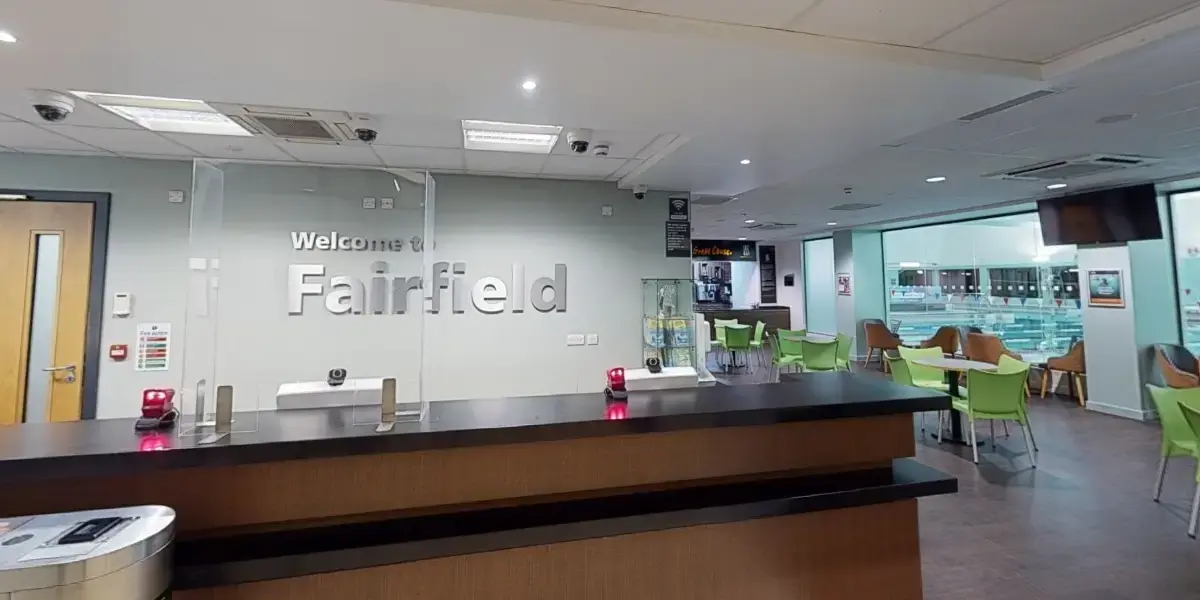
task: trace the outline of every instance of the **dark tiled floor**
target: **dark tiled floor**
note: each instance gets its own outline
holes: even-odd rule
[[[1031,469],[1019,431],[1012,427],[1010,438],[999,437],[996,451],[987,442],[981,449],[980,466],[972,464],[968,447],[941,446],[926,437],[916,450],[919,461],[959,477],[960,492],[956,495],[923,499],[920,506],[926,600],[1200,600],[1200,544],[1186,536],[1186,520],[1193,487],[1193,463],[1185,458],[1172,460],[1160,505],[1149,499],[1157,465],[1158,426],[1087,412],[1063,397],[1033,398],[1031,418],[1040,449],[1038,469]],[[747,384],[767,382],[768,369],[760,368],[753,374],[721,375],[715,364],[710,367],[724,384]],[[979,426],[980,439],[987,437],[987,426]]]

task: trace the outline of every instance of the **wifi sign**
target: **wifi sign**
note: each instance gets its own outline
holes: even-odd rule
[[[686,222],[690,221],[689,206],[689,199],[685,196],[671,196],[669,199],[669,208],[668,221]]]

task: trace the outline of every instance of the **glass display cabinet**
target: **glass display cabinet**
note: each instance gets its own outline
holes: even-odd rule
[[[642,279],[643,314],[642,318],[643,342],[643,361],[653,357],[660,359],[663,367],[694,367],[696,363],[696,347],[695,317],[693,303],[693,283],[691,279]]]

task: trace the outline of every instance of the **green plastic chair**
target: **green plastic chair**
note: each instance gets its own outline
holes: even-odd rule
[[[853,343],[853,337],[847,335],[842,333],[837,333],[837,344],[836,367],[840,370],[850,371],[851,362],[850,355]]]
[[[751,339],[751,332],[749,327],[741,327],[739,328],[726,328],[724,346],[730,355],[730,362],[736,367],[735,357],[734,352],[744,352],[749,353],[751,347],[750,343]],[[753,372],[748,359],[746,365],[750,372]]]
[[[1200,442],[1200,399],[1194,393],[1181,398],[1178,402],[1178,406],[1187,422],[1195,440]],[[1200,513],[1200,466],[1198,466],[1196,476],[1197,485],[1193,495],[1188,528],[1188,536],[1196,539],[1198,517]],[[1184,388],[1172,391],[1191,391],[1195,388]]]
[[[799,341],[802,349],[802,368],[807,371],[833,371],[837,369],[837,353],[838,345],[836,339],[828,342],[819,342],[803,339]]]
[[[1031,368],[1030,364],[1006,355],[1001,355],[995,372],[1003,374],[1020,373],[1024,374],[1027,378]],[[1027,402],[1029,395],[1027,379],[1021,397],[1021,406],[1022,410],[1025,414],[1027,420],[1029,419]],[[1032,428],[1030,428],[1029,433],[1032,440],[1034,449],[1038,449]],[[962,387],[960,390],[960,395],[965,396],[969,395],[968,388]],[[1008,437],[1007,421],[1003,421],[1005,436]]]
[[[949,393],[949,386],[945,380],[945,374],[941,369],[914,364],[910,361],[944,358],[941,348],[927,348],[922,349],[902,347],[898,348],[899,357],[908,361],[914,386],[933,389]]]
[[[892,378],[895,383],[913,387],[922,387],[915,384],[911,372],[911,366],[907,360],[901,357],[884,356],[888,362]],[[927,412],[921,412],[921,432],[924,433],[926,429],[926,424]],[[937,411],[938,423],[942,423],[943,411]]]
[[[765,323],[761,321],[758,321],[755,326],[753,338],[750,341],[750,345],[755,355],[759,357],[760,364],[765,364],[763,353],[763,348],[764,344],[763,340],[765,329]]]
[[[737,320],[714,319],[713,321],[715,333],[715,339],[711,340],[711,345],[716,349],[718,356],[718,363],[720,363],[720,352],[725,348],[725,325],[737,324]]]
[[[978,465],[978,450],[975,427],[975,420],[994,420],[1014,421],[1022,427],[1033,468],[1036,468],[1036,449],[1030,435],[1029,424],[1024,407],[1024,384],[1028,373],[1000,373],[971,370],[967,374],[968,386],[971,392],[966,398],[952,398],[952,408],[968,417],[969,426],[969,442],[972,448],[974,462]],[[943,427],[939,422],[939,443]],[[995,442],[993,433],[993,447]]]
[[[1196,422],[1195,409],[1200,406],[1200,388],[1164,388],[1148,384],[1146,386],[1155,405],[1162,427],[1162,435],[1160,449],[1160,462],[1153,494],[1153,501],[1159,502],[1169,457],[1195,457],[1198,461],[1196,470],[1197,490],[1194,495],[1189,530],[1190,537],[1196,537],[1197,507],[1200,500],[1200,431],[1196,427],[1200,422]]]
[[[769,337],[772,350],[772,363],[775,373],[773,379],[777,379],[779,374],[784,366],[790,366],[794,367],[802,365],[802,359],[798,342],[792,342],[782,341],[776,334]],[[793,350],[797,353],[793,354],[787,353],[787,350]],[[791,344],[795,344],[795,348],[791,348]]]

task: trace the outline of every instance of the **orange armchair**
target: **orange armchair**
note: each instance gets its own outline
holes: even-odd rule
[[[942,326],[937,330],[933,336],[921,343],[920,348],[929,348],[938,347],[942,350],[943,354],[952,355],[957,351],[958,345],[958,331],[956,327],[950,326]]]
[[[972,332],[968,334],[967,341],[965,348],[966,358],[970,360],[998,364],[1001,355],[1006,355],[1022,361],[1021,355],[1010,350],[1006,347],[1001,339],[997,336]]]
[[[882,320],[876,319],[864,319],[863,324],[864,334],[868,351],[863,363],[864,367],[868,365],[875,351],[880,350],[880,362],[884,371],[888,372],[888,366],[885,358],[887,350],[897,350],[901,344],[900,338],[888,328]]]
[[[1082,376],[1086,374],[1085,350],[1084,341],[1078,341],[1065,355],[1048,359],[1042,375],[1041,388],[1042,386],[1041,397],[1045,397],[1048,381],[1052,371],[1059,371],[1067,374],[1069,378],[1068,382],[1074,382],[1074,387],[1078,394],[1078,401],[1081,407],[1086,404],[1084,390],[1082,384]]]
[[[1156,360],[1165,385],[1172,388],[1185,388],[1200,387],[1200,367],[1196,359],[1186,347],[1172,344],[1154,344]]]

